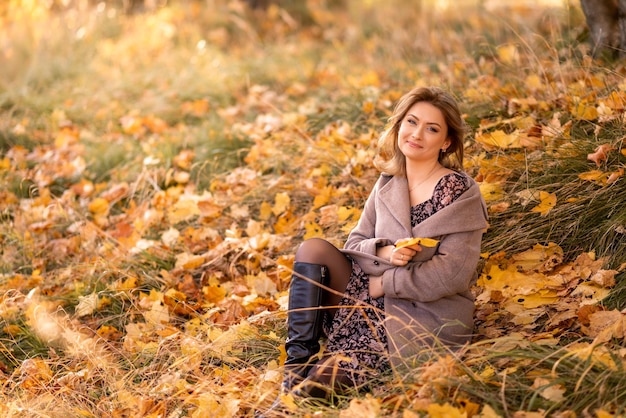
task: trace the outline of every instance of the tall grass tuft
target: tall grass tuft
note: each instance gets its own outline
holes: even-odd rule
[[[475,401],[482,401],[491,406],[499,415],[508,416],[517,411],[536,411],[549,415],[558,411],[568,411],[580,415],[587,411],[604,410],[618,416],[624,413],[626,380],[626,374],[621,361],[613,358],[611,352],[602,346],[584,345],[579,346],[575,343],[567,347],[560,348],[532,343],[512,337],[498,341],[485,341],[470,348],[461,365],[465,370],[463,378],[457,381],[460,396],[466,396]]]

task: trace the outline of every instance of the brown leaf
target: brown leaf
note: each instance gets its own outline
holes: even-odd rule
[[[587,332],[589,336],[599,339],[599,342],[604,342],[608,341],[612,338],[617,338],[621,339],[625,336],[624,331],[624,327],[626,320],[626,318],[624,314],[617,310],[613,310],[609,311],[599,311],[590,315],[590,324]]]
[[[615,270],[600,270],[591,276],[590,280],[595,283],[605,288],[609,288],[615,286],[616,282],[615,280],[615,276],[618,272]]]
[[[614,148],[612,145],[607,143],[608,144],[603,144],[597,147],[593,153],[587,155],[587,159],[591,161],[595,162],[596,166],[599,167],[601,166],[603,162],[607,160],[609,151],[614,150]]]
[[[590,316],[595,313],[603,309],[599,306],[595,305],[584,305],[582,306],[581,306],[577,313],[578,317],[578,320],[584,325],[589,325],[590,323]]]

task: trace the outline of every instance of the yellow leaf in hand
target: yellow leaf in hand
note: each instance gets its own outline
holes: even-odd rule
[[[543,191],[540,191],[540,204],[534,207],[531,211],[534,212],[539,212],[543,216],[547,215],[552,209],[556,205],[557,199],[556,194]]]
[[[437,245],[439,241],[434,239],[428,238],[422,238],[416,237],[418,238],[408,238],[400,241],[395,244],[395,248],[403,248],[418,244],[425,247],[433,247]]]

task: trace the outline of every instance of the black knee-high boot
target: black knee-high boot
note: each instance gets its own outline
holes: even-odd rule
[[[285,345],[287,356],[284,367],[285,375],[279,391],[283,394],[291,392],[296,385],[305,379],[315,362],[309,360],[318,353],[320,349],[319,339],[322,333],[322,324],[324,311],[320,308],[322,304],[323,288],[319,285],[327,285],[328,274],[326,266],[295,261],[289,290],[288,317],[288,333]],[[268,417],[282,407],[280,395],[264,414],[256,413],[256,417],[261,418]]]
[[[319,352],[320,348],[319,340],[322,333],[322,324],[324,311],[321,309],[323,290],[320,285],[326,285],[328,275],[326,266],[301,262],[295,262],[293,267],[294,273],[291,280],[289,292],[288,317],[288,336],[285,344],[287,357],[285,364],[285,375],[281,389],[285,392],[291,391],[293,387],[306,377],[312,366],[310,359]],[[306,280],[301,275],[311,280]]]

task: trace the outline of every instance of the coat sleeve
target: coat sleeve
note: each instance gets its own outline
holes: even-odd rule
[[[345,244],[344,248],[348,250],[358,251],[365,254],[376,255],[377,246],[388,245],[392,243],[389,239],[376,237],[377,208],[376,207],[377,195],[381,182],[380,178],[369,195],[360,218],[355,228],[351,231]]]
[[[404,267],[392,268],[383,273],[383,289],[386,296],[394,298],[414,300],[420,302],[431,302],[452,295],[468,291],[479,261],[482,236],[482,230],[478,230],[450,234],[441,238],[438,252],[431,259],[421,262],[411,263]]]

